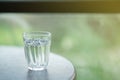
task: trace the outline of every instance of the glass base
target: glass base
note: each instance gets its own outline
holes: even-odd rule
[[[28,67],[29,70],[39,71],[47,69],[45,68],[47,67],[41,67],[37,68],[39,67],[36,68]]]

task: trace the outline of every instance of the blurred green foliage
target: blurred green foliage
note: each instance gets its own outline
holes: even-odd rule
[[[34,15],[30,15],[30,16],[34,16],[30,18],[29,15],[25,18],[31,26],[33,32],[34,31],[48,31],[52,33],[52,42],[51,51],[63,56],[70,60],[73,64],[75,68],[76,72],[76,79],[74,80],[120,80],[119,73],[120,75],[120,50],[119,52],[120,38],[119,36],[120,32],[120,20],[119,15],[115,14],[109,14],[105,15],[99,14],[100,15],[94,14],[84,14],[80,15],[76,14],[75,15],[71,14],[68,14],[68,16],[65,14],[60,15],[59,13],[58,15],[52,14],[43,14],[38,16]],[[1,33],[0,40],[0,45],[8,45],[23,46],[22,39],[22,33],[24,30],[22,27],[18,26],[14,27],[9,25],[2,22],[0,24],[0,35]]]
[[[0,45],[12,45],[10,46],[14,45],[19,46],[23,45],[22,41],[22,37],[23,29],[22,28],[17,26],[18,27],[13,27],[9,25],[0,25],[0,35],[1,33],[0,40]]]

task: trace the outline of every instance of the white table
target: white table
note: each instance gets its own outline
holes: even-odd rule
[[[24,52],[23,48],[18,47],[14,47],[8,46],[10,47],[4,46],[0,46],[0,80],[73,80],[75,75],[74,67],[73,66],[68,60],[62,57],[55,54],[50,53],[50,58],[47,70],[39,71],[32,71],[27,69],[27,64],[25,59]]]

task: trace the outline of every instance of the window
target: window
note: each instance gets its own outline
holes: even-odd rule
[[[2,35],[0,40],[0,45],[11,45],[22,46],[22,39],[16,35],[20,35],[23,31],[30,30],[46,30],[51,32],[52,34],[52,46],[51,51],[63,56],[67,58],[72,62],[75,67],[77,76],[76,75],[76,80],[113,80],[120,79],[119,75],[120,57],[119,59],[120,35],[119,37],[120,31],[120,11],[119,6],[120,8],[120,3],[117,1],[69,1],[63,2],[65,1],[55,2],[44,2],[46,1],[41,2],[37,1],[37,2],[28,1],[24,2],[25,1],[16,2],[12,1],[14,2],[1,2],[0,5],[3,7],[0,7],[0,12],[1,10],[0,17],[0,33],[6,35]],[[14,33],[14,36],[17,38],[12,38]],[[5,28],[1,27],[3,26],[7,28]],[[17,27],[13,27],[16,26],[17,24]],[[8,40],[7,42],[5,41]]]

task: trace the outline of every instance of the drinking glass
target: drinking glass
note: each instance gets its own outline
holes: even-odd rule
[[[33,70],[42,70],[46,69],[48,64],[49,58],[50,49],[51,41],[51,33],[46,31],[41,31],[37,32],[24,32],[23,35],[24,47],[25,55],[28,65],[28,69]]]

